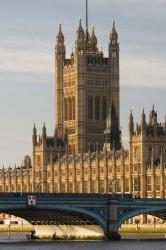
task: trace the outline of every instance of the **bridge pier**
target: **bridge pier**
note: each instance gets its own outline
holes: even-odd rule
[[[120,240],[121,238],[121,237],[118,231],[118,215],[117,210],[118,212],[117,205],[118,201],[116,200],[109,200],[108,205],[108,222],[106,235],[106,239],[111,240]]]

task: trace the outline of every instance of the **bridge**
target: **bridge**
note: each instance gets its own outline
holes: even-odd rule
[[[128,195],[119,195],[97,194],[84,194],[54,193],[50,194],[46,193],[0,193],[0,212],[14,215],[22,218],[33,224],[36,231],[38,227],[41,229],[41,227],[48,226],[54,227],[51,233],[55,233],[55,229],[61,227],[62,231],[64,231],[64,226],[98,226],[103,230],[103,234],[106,238],[110,238],[112,234],[116,235],[121,225],[128,219],[141,214],[150,214],[158,217],[166,221],[166,199],[135,199]]]

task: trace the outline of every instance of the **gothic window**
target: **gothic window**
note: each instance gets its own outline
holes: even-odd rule
[[[160,176],[156,176],[155,179],[155,189],[156,191],[160,191]]]
[[[72,97],[72,120],[75,120],[75,97]]]
[[[68,191],[70,193],[74,192],[73,191],[73,182],[69,182]]]
[[[96,181],[92,181],[91,187],[91,191],[92,193],[96,193]]]
[[[100,120],[100,98],[101,97],[97,96],[95,98],[95,120]]]
[[[54,192],[57,193],[58,193],[58,185],[57,181],[54,185]]]
[[[164,177],[164,189],[166,192],[166,174]]]
[[[109,180],[108,188],[108,192],[111,193],[113,192],[113,189],[112,182],[113,181]]]
[[[134,149],[134,160],[137,161],[139,160],[139,149],[140,148],[136,147]]]
[[[105,189],[105,181],[104,180],[100,180],[99,191],[99,193],[104,193]]]
[[[68,149],[68,153],[71,154],[72,154],[72,146],[73,145],[69,144]]]
[[[67,106],[68,110],[68,120],[72,120],[72,100],[70,97],[68,100],[68,108]]]
[[[51,191],[50,184],[48,182],[47,187],[47,192],[50,193]]]
[[[138,192],[139,190],[140,192],[140,178],[141,177],[137,176],[133,178],[134,191]]]
[[[19,189],[16,191],[21,192],[21,185],[19,183],[17,188]]]
[[[76,182],[76,193],[80,193],[81,191],[81,186],[80,182]]]
[[[117,53],[116,52],[112,52],[112,58],[116,58],[117,57]]]
[[[88,96],[88,119],[91,120],[93,119],[93,96]]]
[[[102,97],[102,120],[106,120],[107,116],[107,98],[106,97]]]
[[[41,159],[40,155],[37,155],[36,158],[36,164],[39,168],[41,165]]]
[[[152,180],[151,176],[148,176],[147,179],[147,191],[152,191]]]
[[[65,97],[64,102],[64,119],[66,122],[67,118],[67,99]]]
[[[116,188],[117,192],[121,192],[121,179],[117,179],[116,184]]]
[[[67,184],[63,183],[61,185],[61,192],[64,193],[66,192],[66,185]]]
[[[112,45],[116,45],[116,40],[114,40],[116,39],[112,40]]]
[[[89,189],[88,191],[89,188],[88,185],[89,187],[88,182],[89,181],[84,181],[84,193],[88,193]]]
[[[125,178],[125,192],[129,192],[129,178]]]
[[[152,157],[152,147],[149,147],[149,161],[151,161]]]

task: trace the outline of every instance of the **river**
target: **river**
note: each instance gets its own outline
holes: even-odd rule
[[[111,242],[97,241],[99,242],[91,241],[87,242],[81,241],[83,242],[75,241],[65,241],[54,242],[46,241],[30,241],[25,239],[25,236],[21,235],[12,235],[10,239],[8,239],[6,235],[1,235],[0,238],[0,250],[165,250],[166,248],[166,240],[122,240],[118,242]]]

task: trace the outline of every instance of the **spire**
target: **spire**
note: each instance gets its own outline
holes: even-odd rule
[[[34,125],[33,129],[32,140],[33,146],[36,146],[37,142],[37,132],[35,124]]]
[[[54,136],[57,140],[58,136],[58,129],[56,125],[54,133]]]
[[[93,25],[92,29],[91,42],[91,44],[92,50],[97,51],[97,38],[95,34],[94,27]]]
[[[46,138],[46,131],[45,122],[43,125],[42,133],[42,137]]]
[[[145,129],[146,125],[146,116],[144,110],[144,108],[142,114],[141,123],[142,129]]]
[[[86,27],[88,30],[88,0],[86,0]]]
[[[132,110],[130,111],[129,122],[129,135],[132,137],[134,134],[134,121],[133,117]]]
[[[88,27],[86,27],[85,34],[85,42],[86,50],[89,50],[90,48],[91,41],[91,37],[88,30]]]
[[[84,31],[82,25],[82,19],[80,17],[79,22],[78,34],[79,33],[84,34]]]
[[[35,136],[37,132],[35,123],[34,122],[33,133],[34,137]]]
[[[79,26],[77,32],[76,44],[76,48],[79,50],[83,50],[84,48],[84,38],[85,40],[84,31],[82,25],[81,18],[79,21]]]
[[[118,37],[118,34],[115,27],[115,21],[113,20],[112,30],[110,35],[110,39],[116,39],[117,41]]]
[[[59,24],[59,27],[57,37],[64,37],[63,33],[62,32],[62,24]]]
[[[62,26],[63,25],[59,24],[58,31],[56,38],[57,42],[57,47],[61,47],[59,48],[64,49],[64,36],[62,32]]]
[[[115,149],[115,150],[119,150],[121,147],[121,132],[119,128],[119,123],[118,118],[116,114],[116,110],[113,101],[109,108],[109,112],[107,118],[107,127],[104,133],[106,138],[105,145],[108,149],[110,147],[111,151],[114,145]]]
[[[157,125],[157,112],[155,111],[154,104],[151,112],[150,111],[150,116],[149,121],[150,125],[155,126],[153,125]]]

